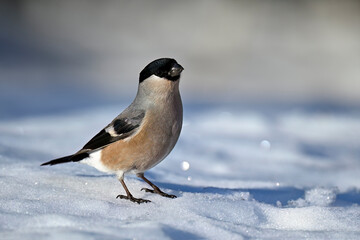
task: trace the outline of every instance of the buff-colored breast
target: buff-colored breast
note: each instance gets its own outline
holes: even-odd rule
[[[178,137],[179,136],[172,136],[180,133],[180,129],[172,130],[175,123],[170,125],[165,122],[158,121],[162,119],[155,115],[160,113],[148,111],[146,114],[142,124],[137,132],[131,137],[111,144],[103,149],[101,155],[101,162],[108,168],[114,171],[122,171],[126,172],[134,170],[138,172],[142,172],[154,166],[166,157],[166,156],[174,146]]]

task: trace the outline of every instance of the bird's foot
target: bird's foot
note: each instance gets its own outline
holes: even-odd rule
[[[164,197],[171,198],[177,198],[177,196],[175,195],[171,195],[163,192],[159,189],[160,190],[154,189],[142,188],[141,191],[143,191],[153,193],[158,194]]]
[[[132,201],[132,202],[140,204],[141,203],[146,203],[151,202],[150,200],[138,198],[135,198],[131,195],[127,196],[123,195],[119,195],[115,198],[126,199]]]

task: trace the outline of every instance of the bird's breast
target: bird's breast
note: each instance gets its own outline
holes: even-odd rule
[[[128,138],[116,142],[106,147],[102,150],[101,160],[106,167],[115,171],[119,171],[120,170],[125,172],[129,171],[142,172],[156,165],[168,155],[175,145],[179,137],[182,125],[182,112],[181,101],[180,104],[168,105],[162,106],[147,110],[141,125],[136,133]]]

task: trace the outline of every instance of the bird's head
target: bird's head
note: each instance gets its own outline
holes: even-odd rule
[[[184,69],[181,65],[176,62],[176,60],[169,58],[162,58],[155,60],[150,63],[140,72],[139,81],[141,83],[144,81],[153,77],[156,77],[175,82],[175,81],[179,80],[181,73]]]

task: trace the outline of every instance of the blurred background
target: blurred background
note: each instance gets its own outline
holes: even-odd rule
[[[224,239],[291,239],[295,237],[311,239],[359,239],[360,206],[360,0],[127,0],[0,0],[0,239],[42,239],[46,236],[64,236],[73,239],[147,238],[192,239],[215,238],[210,234],[219,234]],[[165,191],[179,196],[175,203],[147,195],[156,204],[137,209],[115,199],[121,190],[116,180],[90,167],[68,164],[45,168],[40,167],[41,163],[75,152],[126,107],[134,98],[137,90],[139,73],[149,62],[162,57],[173,57],[185,68],[180,85],[184,106],[184,122],[180,139],[169,158],[145,174]],[[134,196],[142,197],[141,188],[145,186],[133,176],[126,180]]]
[[[136,94],[139,73],[150,61],[162,57],[173,57],[185,67],[180,86],[185,104],[274,104],[287,105],[296,104],[359,107],[360,95],[360,1],[352,0],[337,1],[333,0],[266,1],[256,0],[238,1],[232,0],[168,1],[164,0],[146,1],[109,1],[1,0],[0,8],[0,118],[15,117],[81,109],[108,104],[129,103]]]

